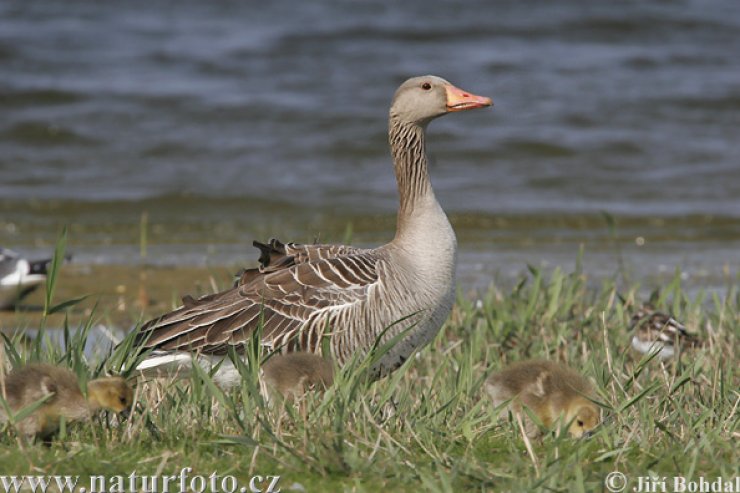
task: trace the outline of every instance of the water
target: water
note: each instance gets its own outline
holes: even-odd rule
[[[37,254],[49,248],[63,223],[70,224],[70,242],[80,262],[138,262],[139,215],[149,212],[149,263],[242,263],[253,259],[250,240],[275,236],[288,240],[341,239],[350,223],[355,244],[374,245],[391,237],[397,196],[385,139],[388,102],[398,84],[408,76],[435,73],[470,91],[493,97],[496,108],[447,117],[431,124],[429,140],[433,183],[444,208],[450,212],[459,237],[461,279],[465,285],[485,286],[494,275],[514,276],[528,264],[573,264],[580,244],[586,245],[586,268],[600,276],[617,271],[620,257],[640,277],[657,278],[679,266],[702,286],[719,286],[736,275],[740,261],[740,4],[736,0],[627,2],[523,1],[290,2],[278,0],[257,5],[251,2],[2,2],[0,15],[0,243]],[[617,216],[617,229],[611,233],[599,211]]]

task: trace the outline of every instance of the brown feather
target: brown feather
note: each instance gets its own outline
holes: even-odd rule
[[[136,344],[147,348],[190,351],[197,350],[206,354],[224,353],[226,344],[238,348],[246,342],[255,328],[262,324],[263,329],[262,338],[268,341],[292,334],[297,336],[300,328],[318,311],[346,304],[365,297],[368,287],[379,280],[374,265],[378,259],[368,252],[356,249],[319,245],[312,246],[286,245],[272,239],[267,245],[255,242],[262,251],[259,271],[245,271],[242,281],[249,275],[249,280],[223,292],[204,296],[198,299],[184,298],[185,305],[172,312],[145,324],[137,337]],[[290,347],[313,351],[319,341],[308,332],[292,342]],[[354,252],[343,257],[331,257],[343,252]],[[301,263],[297,263],[287,258],[301,259]],[[287,257],[282,252],[291,253]]]

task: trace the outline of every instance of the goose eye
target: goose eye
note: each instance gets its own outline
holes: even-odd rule
[[[424,82],[421,86],[422,89],[426,91],[430,90],[432,86],[431,85],[429,82]]]
[[[123,396],[122,395],[119,399],[121,403],[121,404],[126,405],[127,403],[127,398]]]
[[[583,427],[584,425],[584,421],[580,420],[578,420],[577,423],[579,427]]]

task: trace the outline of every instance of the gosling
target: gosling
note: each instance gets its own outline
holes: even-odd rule
[[[71,370],[46,364],[32,364],[12,371],[0,386],[0,396],[4,392],[4,398],[13,414],[44,399],[43,403],[29,415],[16,424],[18,431],[26,436],[47,439],[57,431],[62,418],[69,422],[85,420],[91,417],[93,413],[101,409],[107,409],[119,413],[129,408],[133,401],[133,390],[122,377],[103,377],[87,382],[87,398],[82,394],[77,377]],[[9,421],[4,406],[0,406],[0,422]]]
[[[331,362],[318,355],[305,352],[294,352],[283,354],[274,354],[262,365],[263,381],[268,387],[277,392],[287,400],[298,399],[308,391],[315,390],[324,390],[333,384],[333,367]]]
[[[657,357],[661,360],[667,360],[675,356],[678,351],[700,346],[700,340],[696,335],[689,332],[685,326],[669,315],[655,310],[649,305],[645,305],[632,315],[631,319],[630,330],[634,333],[631,342],[632,348],[641,353],[646,354],[657,352]]]
[[[524,405],[549,429],[560,420],[565,424],[569,424],[569,434],[575,438],[579,438],[590,433],[600,423],[600,410],[588,397],[594,394],[593,389],[588,380],[568,367],[546,360],[529,360],[515,363],[489,377],[485,387],[493,402],[494,407],[500,406],[505,402],[510,401],[509,409],[516,415],[522,415],[526,424],[525,430],[528,437],[534,438],[540,435],[539,426],[528,417],[527,412],[521,412]]]

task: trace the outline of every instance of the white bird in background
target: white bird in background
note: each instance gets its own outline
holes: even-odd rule
[[[648,354],[654,351],[658,353],[657,357],[662,360],[670,359],[681,349],[686,349],[700,346],[701,342],[698,336],[688,331],[685,326],[670,315],[655,310],[649,305],[645,305],[632,315],[630,329],[633,333],[631,344],[636,351],[644,354]]]
[[[22,257],[17,253],[8,249],[0,248],[0,309],[12,308],[19,300],[34,290],[46,281],[47,275],[47,269],[52,259],[30,261]]]

